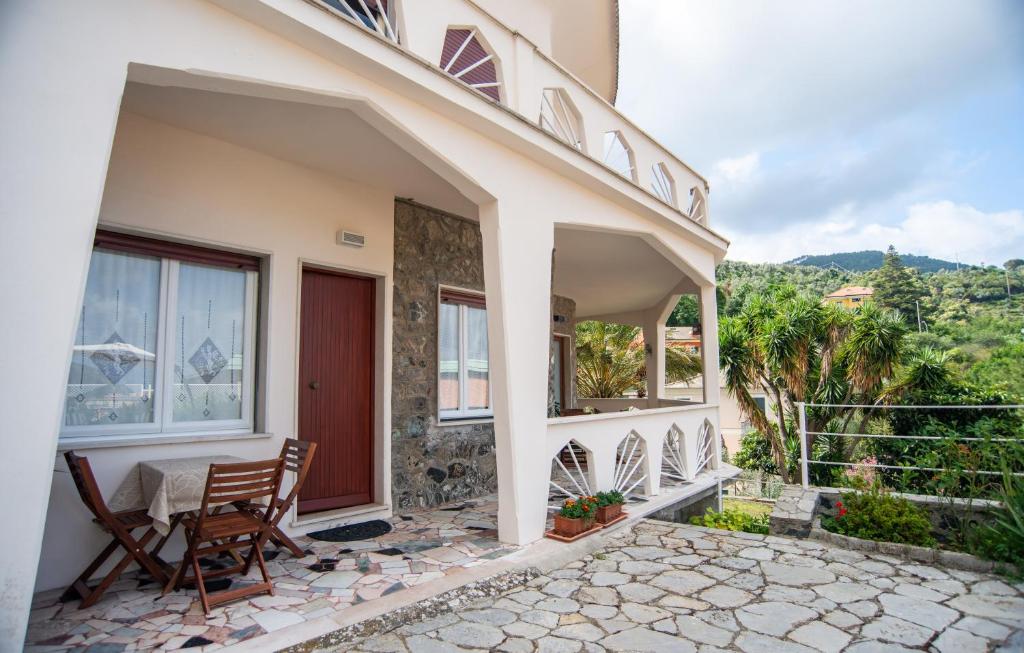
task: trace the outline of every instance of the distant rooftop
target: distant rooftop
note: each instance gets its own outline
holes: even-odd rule
[[[839,289],[836,291],[828,295],[829,298],[838,298],[854,296],[868,296],[873,295],[873,288],[869,287],[853,286],[848,286]]]

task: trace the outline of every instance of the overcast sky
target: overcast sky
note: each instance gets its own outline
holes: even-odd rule
[[[1010,257],[1024,257],[1024,1],[1018,0],[762,0],[622,0],[619,108],[711,181],[711,226],[731,240],[730,260],[783,261],[798,255],[886,248],[891,243],[904,252],[972,263],[1000,264]]]

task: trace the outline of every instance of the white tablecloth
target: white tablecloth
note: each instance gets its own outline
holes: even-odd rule
[[[201,506],[210,464],[246,462],[243,458],[227,455],[215,455],[139,462],[118,488],[108,503],[112,511],[145,509],[154,522],[155,529],[163,536],[170,532],[170,523],[176,513],[198,510]]]

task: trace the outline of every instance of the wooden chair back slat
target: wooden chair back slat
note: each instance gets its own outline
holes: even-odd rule
[[[297,474],[295,481],[289,493],[283,500],[282,509],[287,510],[296,497],[301,488],[310,469],[313,455],[317,447],[316,443],[287,438],[284,443],[282,450],[282,455],[285,460],[286,469]]]
[[[250,482],[260,482],[273,478],[273,472],[248,472],[250,473],[233,474],[229,477],[225,476],[214,480],[214,487],[229,486],[233,484],[238,484]]]
[[[211,503],[216,505],[230,503],[237,501],[257,501],[264,498],[268,506],[264,520],[269,523],[273,511],[273,501],[279,493],[284,471],[284,461],[282,457],[270,460],[240,463],[214,463],[210,465],[202,504],[198,519],[197,527],[201,530],[208,514]],[[236,480],[240,477],[246,480],[241,483]]]
[[[107,526],[111,527],[112,516],[102,496],[87,458],[76,455],[73,451],[65,451],[65,458],[70,472],[82,501],[93,515]]]
[[[286,470],[290,472],[301,474],[306,461],[311,457],[316,448],[316,443],[289,438],[285,440],[282,450],[282,455],[285,459]]]

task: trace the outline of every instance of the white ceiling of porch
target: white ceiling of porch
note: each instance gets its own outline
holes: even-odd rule
[[[444,179],[349,110],[302,103],[169,86],[158,86],[133,82],[126,85],[121,109],[332,175],[391,192],[397,197],[411,198],[421,203],[473,219],[477,219],[477,207]]]
[[[686,279],[684,273],[639,237],[591,230],[556,228],[554,236],[555,250],[553,292],[576,300],[577,318],[582,319],[597,316],[646,310],[658,303]]]

